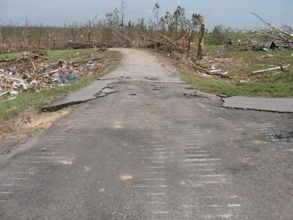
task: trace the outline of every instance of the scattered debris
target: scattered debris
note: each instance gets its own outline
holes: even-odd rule
[[[71,59],[66,61],[62,61],[55,60],[49,57],[42,51],[40,52],[36,52],[29,54],[24,54],[22,57],[8,60],[1,60],[2,64],[2,69],[0,69],[0,97],[3,97],[7,95],[17,95],[22,92],[31,91],[37,91],[46,90],[64,83],[65,82],[72,82],[85,75],[96,72],[97,73],[103,69],[105,65],[108,65],[110,61],[106,60],[104,56],[98,54],[80,58]],[[64,71],[64,78],[61,83],[58,69],[58,62],[59,64],[59,70],[61,61]]]
[[[233,49],[234,50],[246,51],[250,50],[255,51],[260,51],[267,52],[276,50],[281,49],[290,49],[290,51],[293,47],[293,33],[291,32],[287,32],[263,19],[262,17],[255,13],[250,13],[253,15],[257,17],[261,22],[265,24],[266,28],[263,30],[259,30],[249,34],[250,35],[243,39],[233,42],[233,45],[228,47]]]
[[[265,37],[266,36],[269,37],[274,40],[271,44],[270,49],[274,49],[278,48],[277,44],[282,45],[284,45],[285,48],[288,48],[291,43],[292,45],[293,39],[293,33],[286,32],[275,26],[264,20],[262,17],[255,13],[250,13],[253,14],[255,16],[266,25],[269,29],[269,30],[263,33]]]
[[[0,93],[0,97],[5,95],[9,93],[9,91],[5,91],[5,92]]]

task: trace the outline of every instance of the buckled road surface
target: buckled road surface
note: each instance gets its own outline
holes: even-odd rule
[[[96,92],[103,95],[77,107],[74,112],[58,121],[50,128],[29,139],[11,153],[0,157],[0,219],[19,220],[61,219],[80,220],[84,219],[103,220],[216,220],[220,219],[251,220],[292,220],[293,194],[293,146],[292,142],[293,130],[293,114],[237,110],[224,108],[220,99],[214,96],[200,93],[179,79],[175,68],[166,61],[147,52],[129,49],[120,49],[124,56],[120,67],[95,84],[104,84]]]

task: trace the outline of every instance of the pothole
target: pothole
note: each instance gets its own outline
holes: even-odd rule
[[[277,133],[272,136],[273,139],[278,140],[290,142],[292,142],[293,138],[293,131],[286,132],[282,132],[282,131],[278,133]]]

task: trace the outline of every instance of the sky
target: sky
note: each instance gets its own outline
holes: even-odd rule
[[[250,14],[250,12],[255,12],[272,23],[279,26],[285,24],[293,26],[293,0],[157,0],[161,8],[161,16],[168,10],[173,10],[179,5],[185,8],[188,16],[195,12],[201,14],[206,17],[208,29],[212,29],[215,25],[222,25],[236,29],[246,29],[261,28],[263,25],[257,18]],[[83,24],[97,15],[100,20],[104,19],[106,13],[111,11],[116,7],[120,7],[121,0],[0,0],[0,24],[6,24],[11,23],[21,25],[25,24],[26,16],[31,24],[52,25],[61,26],[65,24],[71,24],[76,23]],[[143,17],[148,20],[152,15],[152,10],[155,0],[125,0],[126,4],[126,19],[135,21],[139,18]]]

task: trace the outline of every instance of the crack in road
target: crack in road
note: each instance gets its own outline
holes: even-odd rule
[[[65,102],[61,104],[46,106],[41,109],[42,112],[53,112],[61,110],[61,109],[76,105],[82,104],[91,101],[102,98],[115,93],[117,92],[119,92],[112,89],[110,89],[111,84],[108,84],[108,85],[92,96],[94,96],[94,98],[92,98],[81,100],[75,101]]]
[[[121,66],[107,77],[112,80],[99,80],[80,93],[75,93],[79,100],[86,100],[89,95],[91,100],[75,109],[72,113],[56,122],[53,126],[30,138],[16,150],[0,159],[0,219],[76,219],[118,220],[123,219],[162,220],[251,219],[266,220],[285,219],[293,215],[291,210],[293,182],[292,169],[293,148],[290,140],[292,128],[292,114],[275,114],[266,112],[240,111],[224,108],[218,97],[205,95],[181,81],[169,71],[165,71],[155,57],[143,51],[121,49],[125,56]],[[72,103],[75,97],[69,96],[62,102]],[[147,76],[159,78],[155,81],[145,80]]]

